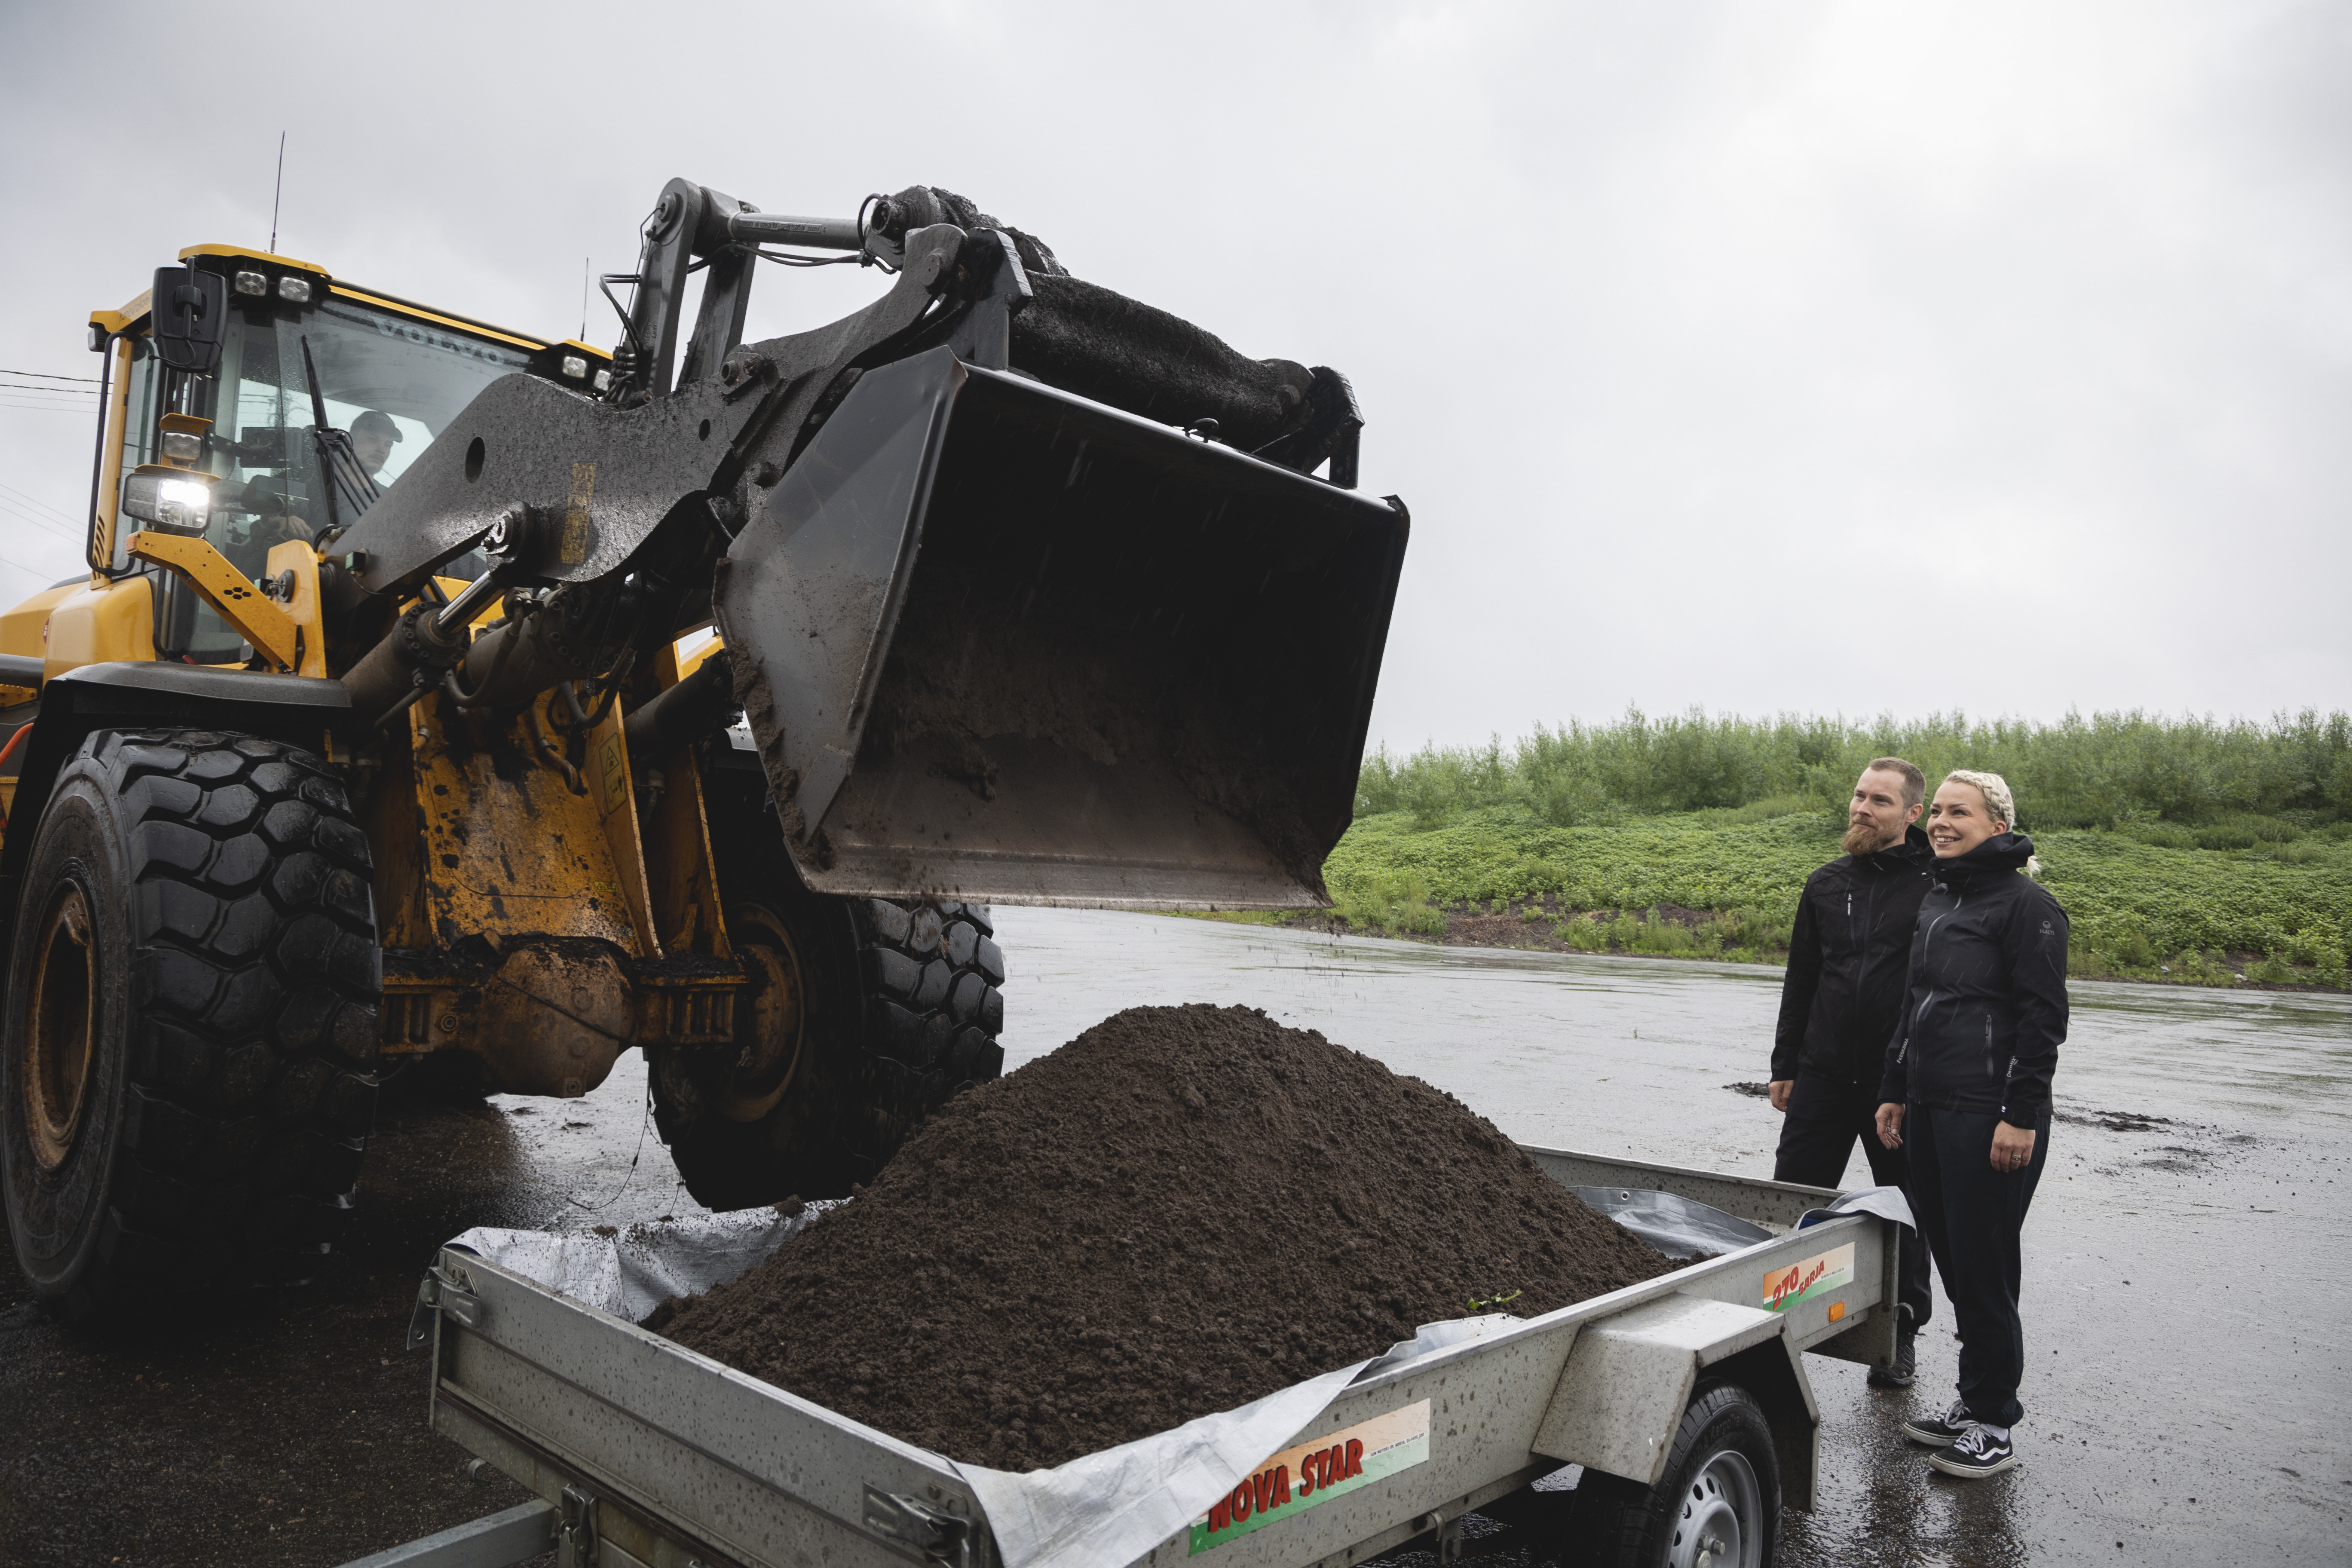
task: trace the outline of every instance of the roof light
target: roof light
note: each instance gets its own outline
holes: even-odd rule
[[[233,282],[235,290],[237,294],[257,297],[265,295],[268,290],[267,279],[261,272],[251,270],[240,270],[234,274]]]
[[[594,374],[592,384],[595,391],[602,393],[609,391],[612,384],[612,374],[608,369],[598,369]]]
[[[282,299],[294,304],[304,304],[310,302],[312,292],[310,284],[308,279],[286,275],[278,279],[278,291]]]
[[[193,464],[201,457],[203,438],[200,435],[181,431],[171,431],[163,434],[161,443],[162,456],[169,462]]]
[[[561,362],[561,372],[563,376],[572,379],[581,379],[586,376],[588,367],[584,356],[575,355],[565,355]]]

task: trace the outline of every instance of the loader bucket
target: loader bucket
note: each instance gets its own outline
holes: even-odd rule
[[[1326,901],[1319,867],[1348,823],[1408,528],[1403,510],[1014,375],[970,367],[942,348],[866,373],[746,523],[718,574],[715,610],[796,865],[812,889],[833,893],[1112,907],[1310,907]]]

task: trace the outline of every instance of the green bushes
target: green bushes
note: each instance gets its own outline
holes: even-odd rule
[[[1349,874],[1332,874],[1327,867],[1327,882],[1334,900],[1332,914],[1354,928],[1433,935],[1446,929],[1445,915],[1432,903],[1429,884],[1417,873],[1361,867]]]
[[[1444,917],[1425,901],[1486,910],[1523,905],[1525,919],[1553,919],[1556,938],[1579,951],[1706,954],[1742,959],[1785,953],[1799,893],[1808,874],[1837,854],[1842,818],[1822,811],[1742,821],[1732,808],[1559,826],[1518,805],[1464,809],[1444,826],[1417,831],[1409,811],[1358,819],[1326,864],[1326,874],[1351,926],[1435,934]],[[2344,984],[2347,937],[2352,934],[2352,837],[2323,826],[2286,841],[2251,836],[2246,850],[2169,848],[2144,830],[2053,829],[2035,835],[2048,885],[2070,914],[2075,973],[2235,984],[2223,952],[2275,957],[2304,984]],[[1664,904],[1705,914],[1696,927],[1623,913],[1606,921],[1542,914],[1542,910],[1654,911]]]
[[[1547,900],[1560,910],[1649,910],[1668,903],[1708,914],[1697,926],[1625,916],[1558,921],[1558,939],[1580,950],[1752,955],[1785,952],[1797,896],[1808,873],[1835,854],[1851,782],[1872,756],[1904,754],[1935,779],[1958,766],[2004,773],[2074,929],[2075,972],[2236,983],[2224,953],[2256,954],[2247,973],[2342,985],[2352,924],[2352,715],[2307,711],[2260,724],[2104,713],[2048,725],[1946,716],[1859,724],[1822,718],[1650,717],[1632,709],[1617,723],[1541,728],[1513,744],[1373,753],[1360,770],[1355,823],[1325,868],[1335,887],[1409,876],[1442,904]],[[1369,924],[1393,930],[1438,930],[1399,899],[1370,896]]]
[[[1972,721],[1960,715],[1856,724],[1822,717],[1755,720],[1693,713],[1654,720],[1632,709],[1617,723],[1539,727],[1507,750],[1498,737],[1482,748],[1428,748],[1405,758],[1377,751],[1360,770],[1356,814],[1368,817],[1405,811],[1424,832],[1480,808],[1511,805],[1558,827],[1668,813],[1765,811],[1751,822],[1803,810],[1841,809],[1859,769],[1874,755],[1904,754],[1936,779],[1957,766],[1990,769],[2010,780],[2028,830],[2069,826],[2209,826],[2223,829],[2209,847],[2241,848],[2239,826],[2267,843],[2246,821],[2310,817],[2302,829],[2352,816],[2352,714],[2307,711],[2258,724],[2105,712],[2046,725],[2014,721]]]
[[[1785,955],[1791,925],[1790,918],[1775,918],[1762,910],[1741,910],[1715,914],[1694,921],[1669,920],[1654,911],[1622,911],[1606,919],[1595,914],[1574,915],[1556,921],[1552,934],[1571,950],[1589,952],[1620,952],[1644,955],[1696,958],[1720,957],[1734,962],[1770,961]]]

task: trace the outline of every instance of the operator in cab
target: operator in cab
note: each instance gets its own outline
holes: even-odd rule
[[[360,414],[352,424],[350,433],[353,451],[361,466],[371,480],[381,481],[383,469],[389,459],[393,447],[404,439],[394,420],[379,410],[370,409]]]
[[[220,543],[225,554],[249,576],[262,573],[268,551],[277,544],[290,542],[310,542],[325,524],[321,502],[289,494],[289,470],[257,472],[236,490],[224,490],[222,498],[228,505],[253,513],[249,524]],[[404,438],[394,418],[380,410],[367,409],[354,417],[347,434],[352,454],[369,481],[379,486],[394,446]],[[310,482],[315,495],[320,482],[313,476]]]
[[[1843,855],[1809,877],[1797,911],[1770,1064],[1769,1103],[1785,1117],[1777,1152],[1774,1180],[1823,1188],[1840,1188],[1856,1141],[1861,1141],[1875,1184],[1910,1189],[1904,1150],[1882,1143],[1875,1124],[1885,1046],[1901,1015],[1918,910],[1935,881],[1930,841],[1917,825],[1924,805],[1924,773],[1899,757],[1880,757],[1866,765],[1852,793]],[[1897,1345],[1894,1364],[1869,1373],[1873,1387],[1906,1388],[1916,1378],[1916,1335],[1932,1313],[1927,1252],[1915,1236],[1903,1238],[1897,1295]]]

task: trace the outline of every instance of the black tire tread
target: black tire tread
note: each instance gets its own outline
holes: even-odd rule
[[[760,902],[777,911],[812,947],[801,955],[811,1010],[811,1045],[823,1060],[803,1059],[804,1084],[760,1123],[730,1123],[700,1104],[698,1083],[713,1063],[663,1060],[652,1074],[656,1125],[692,1196],[713,1208],[740,1208],[792,1196],[840,1197],[873,1177],[919,1123],[955,1093],[1002,1074],[1004,967],[987,906],[944,900],[903,901],[814,895],[802,886],[782,844],[781,826],[756,796],[705,777],[722,893],[731,906]]]
[[[312,753],[273,740],[207,731],[97,731],[68,767],[90,773],[118,801],[131,860],[129,1039],[124,1122],[91,1290],[100,1308],[204,1289],[226,1268],[258,1283],[296,1283],[314,1270],[342,1227],[373,1120],[382,966],[372,907],[369,848],[338,778]]]
[[[1000,1077],[1003,1052],[996,1038],[1003,1021],[1003,962],[992,938],[992,921],[988,906],[945,900],[904,903],[870,898],[849,900],[861,946],[861,967],[872,988],[868,1001],[881,1025],[871,1037],[875,1057],[890,1082],[925,1114],[962,1089]]]

